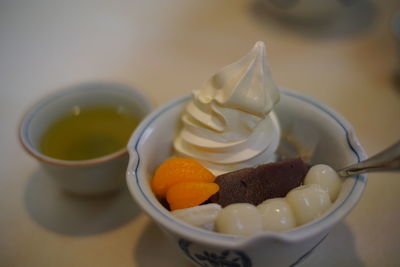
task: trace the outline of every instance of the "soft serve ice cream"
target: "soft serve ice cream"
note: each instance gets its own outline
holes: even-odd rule
[[[183,127],[174,141],[174,147],[178,155],[191,158],[197,159],[213,172],[218,174],[275,160],[275,151],[279,143],[280,135],[280,129],[278,121],[272,109],[279,100],[279,90],[271,77],[271,73],[266,58],[265,44],[259,40],[249,53],[237,62],[227,66],[212,76],[201,90],[194,90],[192,100],[187,106],[185,112],[182,116]]]

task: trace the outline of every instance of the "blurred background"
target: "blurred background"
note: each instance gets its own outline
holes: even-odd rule
[[[171,0],[167,1],[105,0],[56,1],[44,0],[0,0],[0,7],[0,245],[0,266],[192,266],[171,249],[163,235],[135,205],[126,190],[117,195],[102,199],[82,199],[63,194],[46,178],[34,160],[24,153],[18,143],[16,134],[19,121],[23,114],[34,101],[55,90],[88,81],[117,81],[136,87],[149,97],[156,107],[201,86],[216,71],[246,54],[257,40],[265,41],[273,77],[280,86],[310,95],[326,103],[350,121],[369,155],[376,153],[398,140],[400,136],[400,2],[396,0],[375,1],[359,0],[217,0]],[[400,178],[398,173],[385,174],[371,174],[365,194],[356,208],[300,266],[400,266],[400,229],[400,214],[396,205],[400,199]]]

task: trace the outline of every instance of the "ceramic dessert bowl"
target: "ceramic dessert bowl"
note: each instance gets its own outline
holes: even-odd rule
[[[30,155],[37,159],[43,169],[59,186],[65,190],[76,194],[93,195],[107,193],[121,188],[125,183],[125,173],[128,162],[128,153],[125,147],[113,153],[98,157],[85,160],[63,160],[48,156],[43,153],[40,148],[40,142],[43,135],[52,123],[75,108],[84,108],[94,106],[109,106],[115,108],[122,108],[128,110],[136,115],[138,119],[144,118],[151,110],[151,105],[142,93],[128,86],[122,84],[106,82],[92,82],[70,87],[56,92],[36,102],[26,113],[21,121],[18,134],[21,145]]]
[[[176,100],[152,112],[139,126],[129,141],[128,148],[130,159],[127,172],[127,182],[131,193],[138,204],[163,230],[175,246],[181,250],[186,257],[199,266],[213,266],[212,263],[223,264],[234,263],[238,266],[289,266],[299,262],[324,240],[332,227],[347,215],[359,200],[366,184],[367,179],[365,175],[347,178],[343,183],[339,196],[330,208],[320,218],[286,232],[272,232],[268,231],[249,237],[241,237],[216,233],[192,226],[173,217],[168,210],[163,207],[152,193],[149,182],[158,166],[173,154],[173,141],[180,127],[180,116],[186,103],[190,100],[190,94]],[[281,89],[281,99],[274,109],[282,128],[283,144],[287,138],[294,141],[309,158],[311,164],[325,163],[337,169],[366,159],[367,155],[358,140],[351,125],[340,115],[322,103],[307,96],[290,91]]]

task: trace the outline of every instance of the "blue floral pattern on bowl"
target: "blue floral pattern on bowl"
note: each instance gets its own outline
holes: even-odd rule
[[[199,252],[195,252],[192,245],[193,243],[180,238],[179,243],[180,249],[185,253],[187,257],[200,266],[205,267],[251,267],[252,263],[250,259],[247,254],[241,251],[233,250],[225,250],[218,254],[214,252],[203,251]]]

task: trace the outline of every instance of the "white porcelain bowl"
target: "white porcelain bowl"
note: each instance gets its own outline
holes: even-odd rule
[[[106,82],[93,82],[70,87],[56,92],[42,99],[33,105],[23,118],[19,128],[19,136],[20,142],[25,150],[31,155],[39,161],[43,169],[64,189],[70,192],[78,194],[101,194],[119,189],[124,185],[126,168],[128,164],[128,154],[125,147],[111,154],[96,158],[85,160],[61,160],[47,156],[40,151],[40,140],[44,133],[52,123],[75,107],[99,106],[108,106],[124,108],[136,114],[139,119],[144,118],[151,110],[151,106],[148,100],[139,91],[122,84]]]
[[[289,266],[299,262],[315,248],[326,236],[331,228],[350,212],[360,198],[366,183],[366,175],[348,178],[344,182],[338,198],[329,210],[321,218],[287,232],[265,232],[249,237],[240,237],[216,233],[191,226],[174,218],[158,201],[152,193],[149,182],[156,168],[166,159],[171,156],[173,151],[172,142],[180,126],[180,116],[185,105],[190,98],[188,94],[154,111],[143,121],[132,136],[128,145],[130,160],[127,172],[127,181],[131,194],[144,211],[158,224],[188,259],[200,266],[213,266],[212,262],[237,263],[233,266]],[[344,118],[324,104],[307,96],[281,89],[281,100],[275,110],[282,127],[283,133],[290,134],[296,139],[307,149],[313,150],[312,164],[324,163],[337,168],[361,161],[367,157],[356,136],[352,127]]]

